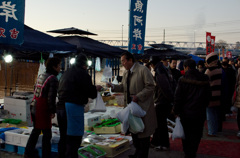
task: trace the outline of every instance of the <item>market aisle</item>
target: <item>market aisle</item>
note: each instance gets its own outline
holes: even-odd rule
[[[233,117],[227,118],[223,125],[223,132],[220,133],[218,137],[207,137],[206,134],[207,132],[206,127],[207,127],[205,123],[205,125],[204,134],[199,147],[198,152],[197,158],[239,158],[240,156],[240,140],[236,135],[236,134],[238,130],[235,116]],[[184,155],[182,151],[182,147],[181,140],[176,138],[173,142],[171,139],[171,149],[172,150],[163,152],[164,151],[155,151],[154,149],[150,149],[149,152],[149,158],[184,158]],[[14,153],[8,153],[0,151],[0,158],[22,158],[23,156],[18,155]],[[129,155],[134,153],[134,148],[135,147],[131,146],[131,149],[115,157],[116,158],[128,158],[128,154]]]
[[[236,135],[238,131],[236,119],[236,114],[235,116],[229,117],[226,120],[223,124],[223,132],[219,133],[218,137],[210,137],[206,136],[207,132],[207,125],[205,122],[205,125],[203,137],[199,146],[197,158],[239,158],[240,156],[240,140]],[[171,146],[171,147],[170,151],[155,151],[154,149],[150,149],[149,156],[149,158],[184,158],[184,154],[182,151],[182,144],[180,139],[175,139],[174,141],[170,140]],[[132,145],[131,149],[124,153],[116,157],[117,158],[127,158],[128,156],[129,155],[134,153],[134,148]]]

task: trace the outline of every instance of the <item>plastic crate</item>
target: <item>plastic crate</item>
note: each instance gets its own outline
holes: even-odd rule
[[[25,147],[22,147],[18,146],[17,153],[17,154],[22,155],[24,155],[25,149]]]
[[[16,153],[18,149],[17,150],[17,146],[8,144],[5,144],[5,148],[4,151],[11,152],[12,152]]]

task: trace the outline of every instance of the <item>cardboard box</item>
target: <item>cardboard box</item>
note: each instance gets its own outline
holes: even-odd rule
[[[111,134],[120,133],[121,131],[121,124],[119,124],[119,125],[111,127],[105,127],[97,128],[93,128],[95,133],[98,134]]]
[[[4,132],[5,134],[5,143],[7,144],[19,146],[24,147],[26,147],[26,145],[28,141],[31,131],[32,130],[24,129],[20,129],[22,128],[18,129],[17,129]],[[36,147],[38,147],[42,146],[42,135],[40,135],[38,139],[38,143],[37,143]],[[29,133],[29,135],[23,134],[24,132]]]
[[[131,149],[130,148],[129,140],[124,140],[117,142],[113,144],[105,146],[106,145],[101,145],[95,144],[104,150],[107,154],[106,153],[105,157],[115,157],[120,154],[126,151],[127,150]]]
[[[84,131],[93,131],[93,127],[85,126],[84,127]]]

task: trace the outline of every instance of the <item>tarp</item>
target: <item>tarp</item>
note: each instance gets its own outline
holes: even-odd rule
[[[173,49],[174,46],[172,45],[170,45],[162,43],[163,44],[151,44],[149,45],[155,48],[162,48]]]
[[[167,59],[187,59],[191,58],[191,57],[184,53],[173,49],[163,49],[152,48],[145,50],[143,55],[136,55],[134,56],[138,59],[148,59],[152,56],[157,56],[162,59],[166,58]]]
[[[24,28],[24,43],[21,45],[12,45],[0,44],[0,49],[6,49],[7,51],[11,51],[11,52],[14,56],[14,58],[35,58],[34,55],[36,55],[36,52],[40,59],[39,51],[40,52],[45,52],[46,54],[53,53],[63,53],[76,52],[77,50],[75,45],[72,45],[68,43],[54,37],[41,32],[33,29],[25,25]]]
[[[197,64],[200,60],[204,61],[205,60],[197,56],[192,54],[187,54],[192,57],[192,58]]]
[[[94,57],[98,57],[113,58],[119,58],[123,52],[126,52],[126,50],[121,49],[117,47],[112,46],[98,41],[87,37],[75,36],[59,36],[58,38],[73,45],[76,45],[77,47],[78,53],[84,53],[88,55],[90,55]]]

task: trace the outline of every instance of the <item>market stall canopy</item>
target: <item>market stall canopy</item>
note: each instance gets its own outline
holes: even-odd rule
[[[87,37],[75,36],[59,36],[58,38],[73,45],[76,45],[77,47],[78,53],[84,53],[88,55],[95,57],[114,58],[119,58],[123,52],[126,52],[126,50],[121,49],[117,47],[112,46],[98,41]]]
[[[151,44],[149,45],[155,48],[162,48],[173,49],[174,46],[172,45],[170,45],[162,43],[163,44]]]
[[[152,48],[145,50],[143,55],[136,55],[134,56],[138,59],[150,59],[151,56],[157,56],[162,59],[166,58],[167,59],[178,59],[176,60],[183,59],[187,59],[191,58],[191,57],[184,53],[173,49],[161,49],[155,48]]]
[[[72,34],[87,35],[98,35],[87,31],[86,31],[72,27],[71,28],[67,28],[54,30],[48,31],[47,32],[55,33],[68,34]]]
[[[54,37],[41,32],[33,29],[25,25],[24,28],[24,43],[21,45],[12,45],[0,44],[0,49],[4,49],[13,53],[15,58],[20,58],[25,59],[30,58],[28,59],[39,58],[40,60],[40,52],[44,54],[45,56],[49,55],[49,53],[63,54],[70,53],[78,51],[77,50],[76,46],[63,41]]]

